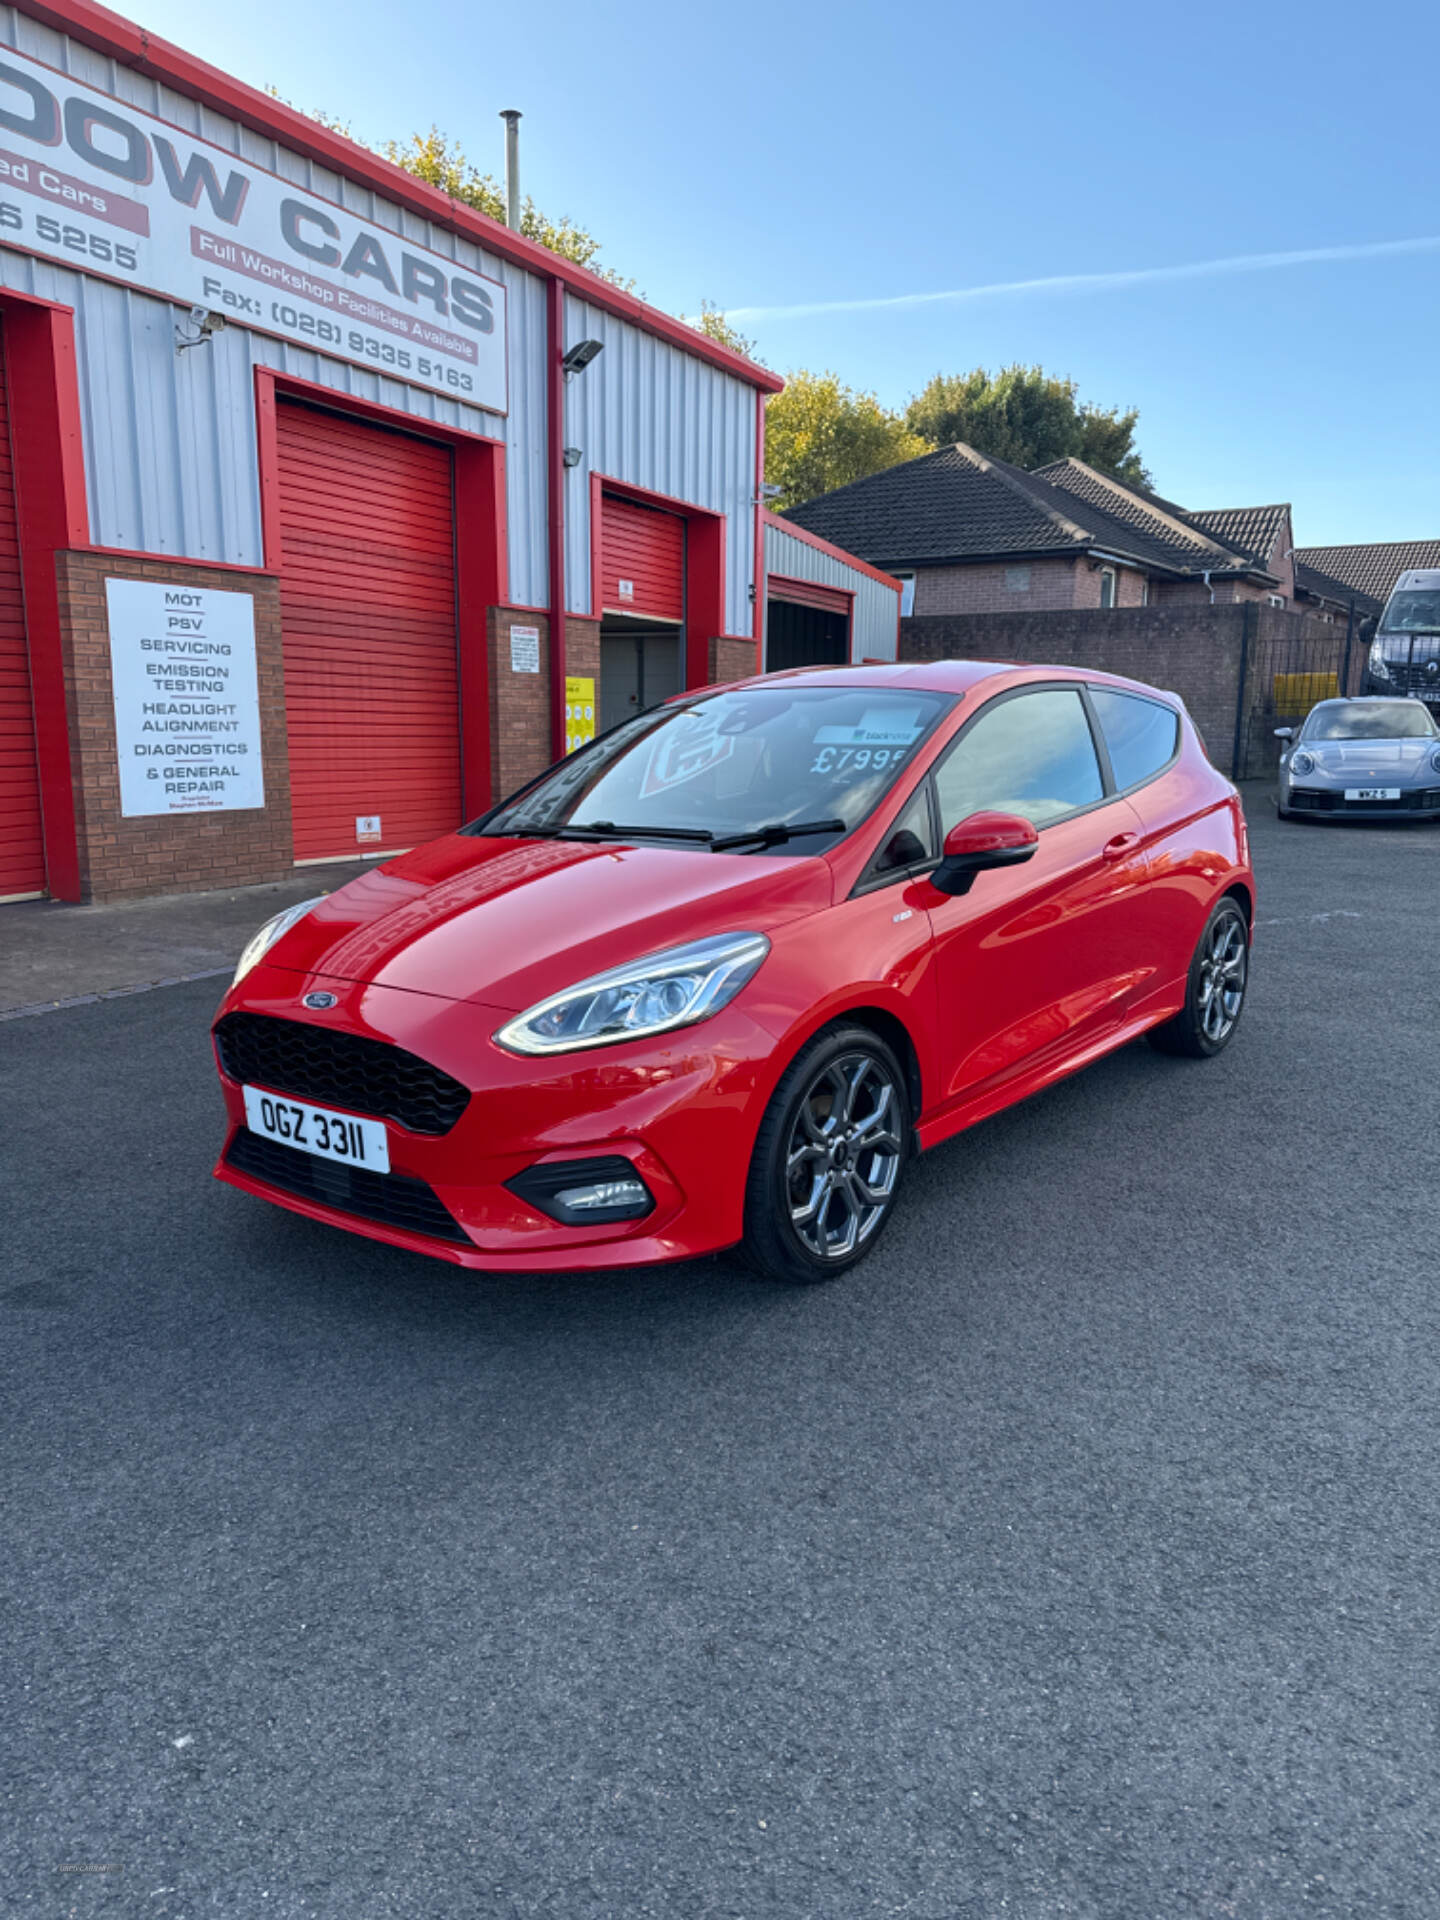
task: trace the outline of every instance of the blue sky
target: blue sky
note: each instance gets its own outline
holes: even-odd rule
[[[701,298],[748,313],[742,324],[774,367],[828,368],[898,407],[934,373],[1021,360],[1076,378],[1084,399],[1141,408],[1139,443],[1159,489],[1193,508],[1292,500],[1299,544],[1440,536],[1440,149],[1431,121],[1440,89],[1440,18],[1433,7],[1289,0],[1192,8],[1021,0],[996,8],[775,0],[767,7],[549,4],[478,8],[450,0],[399,10],[375,0],[253,0],[233,11],[130,0],[141,23],[254,83],[348,119],[357,137],[374,142],[435,122],[498,173],[502,107],[521,107],[524,183],[547,212],[567,212],[602,238],[605,258],[665,309],[696,312]],[[1433,243],[1411,251],[1068,287],[1030,287],[953,301],[793,314],[769,311],[1401,241]]]

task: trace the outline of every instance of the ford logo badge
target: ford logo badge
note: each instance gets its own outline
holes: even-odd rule
[[[334,1007],[337,1003],[337,996],[327,991],[315,991],[306,994],[303,998],[303,1004],[308,1008],[316,1010],[324,1010]]]

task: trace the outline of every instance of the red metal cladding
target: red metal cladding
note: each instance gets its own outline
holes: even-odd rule
[[[602,495],[601,580],[602,611],[640,614],[665,620],[682,621],[685,611],[685,522],[680,516],[638,504],[615,495]]]
[[[767,581],[767,593],[770,598],[837,614],[849,618],[853,595],[844,590],[802,580],[777,576],[772,574]]]
[[[46,881],[34,715],[27,646],[17,508],[2,334],[0,334],[0,898],[44,891]]]
[[[295,858],[353,857],[371,847],[406,848],[454,829],[462,817],[452,455],[446,446],[303,405],[281,402],[277,408],[282,616]]]

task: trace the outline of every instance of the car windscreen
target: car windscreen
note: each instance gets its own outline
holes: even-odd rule
[[[1416,589],[1395,592],[1390,598],[1381,620],[1381,631],[1403,633],[1440,632],[1440,589]]]
[[[1308,741],[1385,740],[1431,736],[1435,730],[1426,709],[1419,701],[1396,701],[1392,702],[1337,703],[1314,709],[1304,727],[1303,738]]]
[[[742,689],[655,709],[622,724],[559,765],[533,787],[475,824],[485,835],[652,836],[676,844],[751,840],[732,849],[810,855],[834,843],[870,813],[953,704],[949,695],[866,687],[802,687],[782,684]]]

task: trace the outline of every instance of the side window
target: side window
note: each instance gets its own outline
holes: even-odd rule
[[[937,857],[934,849],[927,781],[922,781],[919,791],[898,817],[890,834],[874,862],[874,872],[880,874],[907,869],[911,866]]]
[[[1151,700],[1109,689],[1091,688],[1091,695],[1108,749],[1117,788],[1125,790],[1159,771],[1172,757],[1178,744],[1179,720],[1174,711]]]
[[[943,833],[975,811],[993,810],[1021,815],[1039,826],[1104,798],[1103,782],[1090,727],[1079,691],[1067,688],[1042,690],[1004,699],[982,712],[935,774]]]

